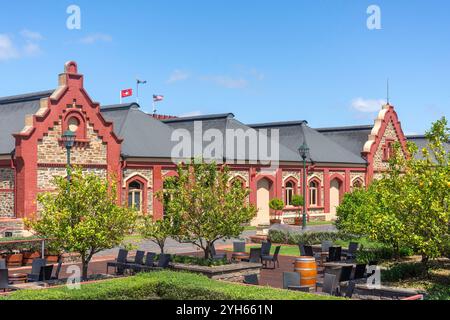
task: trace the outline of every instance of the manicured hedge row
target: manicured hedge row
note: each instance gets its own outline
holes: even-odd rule
[[[277,230],[269,230],[269,237],[271,242],[275,243],[297,245],[300,243],[304,244],[309,245],[321,244],[321,242],[327,240],[331,241],[344,240],[350,240],[349,237],[338,232],[315,232],[295,233],[291,233],[283,231]]]
[[[306,293],[256,286],[246,286],[212,280],[204,276],[184,272],[163,271],[159,272],[152,272],[131,277],[114,279],[96,283],[84,284],[80,290],[70,290],[64,287],[41,290],[29,290],[17,291],[7,296],[0,297],[0,300],[150,300],[154,299],[199,300],[310,300],[339,299],[331,296],[323,296]]]

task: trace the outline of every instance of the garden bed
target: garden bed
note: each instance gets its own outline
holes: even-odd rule
[[[234,263],[217,266],[204,266],[188,264],[176,263],[171,263],[171,269],[179,271],[185,271],[194,273],[201,274],[211,279],[228,281],[233,282],[243,282],[245,276],[253,274],[259,275],[262,265],[259,263],[253,263],[242,262],[238,263]]]

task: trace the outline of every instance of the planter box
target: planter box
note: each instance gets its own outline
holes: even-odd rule
[[[186,271],[194,273],[202,274],[212,279],[216,280],[220,280],[234,282],[243,282],[244,276],[248,275],[255,274],[259,275],[262,267],[261,263],[252,263],[243,262],[239,263],[234,263],[226,265],[220,266],[215,266],[211,267],[205,266],[192,265],[177,263],[171,263],[171,269],[181,271]]]
[[[22,266],[23,262],[23,254],[9,254],[5,256],[8,269],[10,267],[18,267]]]
[[[32,264],[33,260],[39,258],[41,258],[41,256],[40,252],[26,252],[24,253],[23,254],[23,263],[24,265],[28,265]]]

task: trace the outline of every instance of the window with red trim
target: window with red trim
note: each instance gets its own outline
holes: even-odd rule
[[[383,154],[383,158],[382,160],[386,162],[390,160],[390,159],[393,155],[394,151],[394,145],[395,141],[392,139],[386,139],[385,143],[382,148]]]

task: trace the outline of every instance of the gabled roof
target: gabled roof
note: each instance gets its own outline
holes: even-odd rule
[[[25,119],[27,115],[34,114],[40,109],[40,99],[49,97],[53,92],[53,90],[25,94],[0,98],[0,154],[11,154],[15,148],[15,142],[13,134],[18,133],[25,127]]]
[[[364,145],[367,141],[373,127],[373,125],[362,125],[360,126],[352,126],[338,127],[320,128],[316,129],[316,130],[346,149],[360,157],[364,147]]]
[[[123,157],[154,158],[171,158],[171,153],[173,144],[171,138],[172,131],[170,127],[160,121],[155,119],[139,109],[139,105],[135,103],[129,104],[110,105],[101,107],[101,115],[108,121],[113,122],[116,135],[124,139],[121,150]]]
[[[288,122],[281,122],[261,124],[254,124],[249,126],[259,129],[279,129],[280,144],[286,147],[290,151],[285,153],[280,152],[280,160],[285,161],[300,161],[298,150],[301,145],[306,142],[310,149],[310,154],[309,161],[317,163],[335,163],[350,164],[365,165],[366,161],[359,155],[353,153],[318,131],[309,127],[306,121],[292,121]]]
[[[415,158],[418,159],[423,159],[422,152],[420,151],[424,148],[428,149],[428,140],[427,140],[425,135],[408,135],[410,136],[406,136],[408,142],[413,142],[417,145],[418,149],[418,153],[417,153]],[[450,142],[444,144],[444,146],[447,152],[450,153]]]

